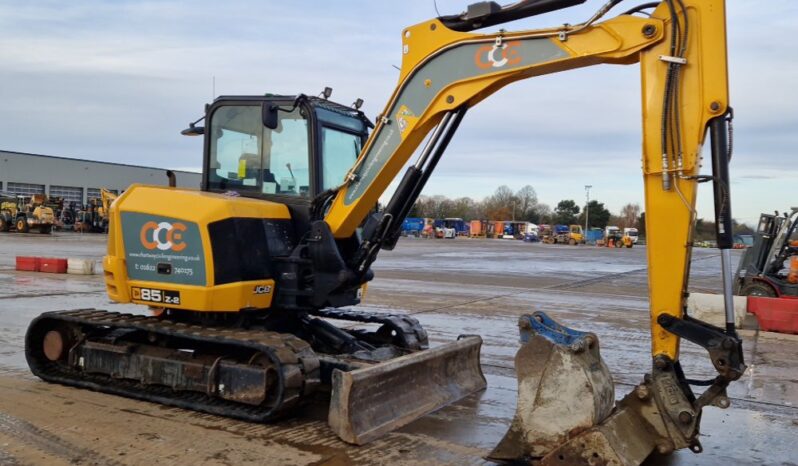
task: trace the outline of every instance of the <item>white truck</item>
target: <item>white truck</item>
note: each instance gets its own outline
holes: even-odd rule
[[[637,228],[624,228],[623,231],[623,236],[627,236],[631,238],[632,241],[635,245],[638,241],[639,234]]]

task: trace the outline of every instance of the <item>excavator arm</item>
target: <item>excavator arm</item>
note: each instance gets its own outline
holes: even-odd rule
[[[671,10],[668,2],[663,2],[648,19],[625,14],[600,23],[594,22],[618,1],[609,2],[592,19],[580,25],[540,30],[479,35],[450,30],[438,18],[407,28],[403,33],[403,61],[399,83],[344,184],[339,189],[325,218],[335,238],[349,238],[429,133],[434,132],[415,164],[410,167],[379,220],[376,237],[365,237],[374,252],[374,243],[390,247],[402,222],[467,110],[508,84],[522,79],[600,64],[641,64],[643,147],[642,163],[646,194],[647,239],[652,317],[652,354],[678,358],[678,338],[656,323],[661,313],[681,317],[691,246],[691,234],[702,147],[711,121],[723,127],[729,110],[724,1],[686,0]],[[674,38],[674,15],[679,18],[680,38]],[[724,210],[730,208],[726,193]]]
[[[103,218],[107,218],[110,207],[113,202],[117,199],[118,195],[112,191],[105,188],[101,188],[101,204],[102,208],[101,215]]]
[[[364,276],[380,249],[394,247],[402,222],[440,158],[467,110],[513,81],[599,64],[640,64],[643,126],[642,165],[644,179],[653,369],[640,389],[638,399],[654,403],[647,407],[623,401],[613,410],[613,420],[633,409],[638,423],[657,433],[647,438],[644,457],[655,447],[664,452],[685,448],[701,451],[697,438],[701,409],[708,404],[728,407],[725,387],[744,372],[741,344],[734,328],[731,300],[731,220],[729,196],[727,129],[730,116],[726,54],[725,7],[724,0],[665,0],[646,17],[634,16],[631,12],[598,22],[619,0],[609,1],[587,21],[579,25],[528,31],[476,34],[465,31],[563,7],[579,2],[537,2],[533,0],[502,8],[489,1],[471,6],[463,15],[433,19],[405,29],[402,34],[403,61],[398,84],[353,168],[328,204],[324,219],[335,239],[350,238],[362,224],[364,240],[348,265]],[[714,186],[718,243],[722,253],[727,325],[724,330],[693,319],[684,314],[698,182],[711,180]],[[679,363],[680,337],[707,348],[719,376],[702,384],[710,386],[700,398],[692,393]],[[415,163],[410,165],[383,212],[368,215],[380,196],[426,138],[426,144]],[[491,456],[499,460],[546,456],[538,450],[524,447],[516,435],[511,448],[498,448]],[[713,176],[699,175],[706,133],[710,133]],[[555,325],[546,329],[559,335],[564,331]],[[630,452],[616,452],[619,456],[636,457]],[[523,389],[519,367],[519,391]]]

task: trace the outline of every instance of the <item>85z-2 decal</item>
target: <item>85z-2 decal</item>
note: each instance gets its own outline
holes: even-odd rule
[[[176,305],[181,305],[180,292],[178,291],[147,288],[132,287],[131,290],[132,299],[142,301],[157,303]]]

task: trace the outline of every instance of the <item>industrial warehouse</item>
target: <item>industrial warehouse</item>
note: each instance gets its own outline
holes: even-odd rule
[[[36,194],[44,194],[50,197],[60,197],[67,203],[82,205],[89,203],[91,199],[99,199],[103,188],[119,195],[130,185],[136,183],[155,185],[168,185],[168,180],[165,169],[107,162],[0,150],[0,190],[9,194],[30,196]],[[188,188],[199,188],[201,174],[184,171],[175,171],[177,186]]]

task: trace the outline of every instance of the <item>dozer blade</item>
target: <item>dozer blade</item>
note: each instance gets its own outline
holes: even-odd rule
[[[347,372],[335,370],[332,375],[332,393],[328,421],[330,426],[342,440],[353,444],[362,445],[382,435],[405,425],[420,417],[461,399],[486,387],[486,381],[480,366],[480,352],[482,340],[479,336],[462,336],[456,342],[406,355],[368,367]]]
[[[517,410],[509,430],[488,458],[495,461],[522,462],[538,460],[580,433],[600,423],[612,413],[614,402],[614,386],[608,369],[599,354],[598,338],[594,334],[572,330],[557,323],[541,311],[530,315],[522,316],[519,321],[522,345],[515,358],[518,386]]]

